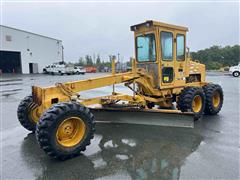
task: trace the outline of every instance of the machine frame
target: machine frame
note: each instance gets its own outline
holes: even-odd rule
[[[42,88],[42,87],[33,86],[32,91],[33,99],[37,106],[35,118],[40,118],[41,114],[53,104],[61,102],[69,101],[73,99],[86,106],[97,104],[105,105],[113,102],[114,101],[127,101],[131,104],[135,104],[142,108],[148,109],[147,103],[153,103],[161,105],[161,107],[171,107],[173,95],[177,95],[181,93],[182,89],[187,86],[201,87],[207,84],[205,81],[205,65],[192,61],[185,50],[184,55],[184,59],[180,61],[176,60],[176,34],[182,34],[185,36],[184,41],[184,49],[186,49],[186,33],[189,28],[152,21],[147,21],[144,23],[131,26],[131,30],[134,31],[135,43],[136,48],[136,38],[141,35],[152,33],[155,35],[156,43],[156,62],[138,62],[138,60],[132,59],[132,71],[125,73],[115,73],[115,59],[112,60],[112,75],[107,76],[65,83],[57,83],[56,86]],[[127,95],[115,92],[114,87],[112,94],[107,96],[89,99],[81,99],[78,93],[84,91],[111,85],[120,84],[118,83],[123,83],[133,91],[133,95]],[[169,32],[173,33],[173,61],[163,61],[160,41],[160,32]],[[162,70],[167,67],[171,67],[174,71],[172,83],[163,83]],[[153,74],[157,72],[151,72],[151,69],[138,68],[138,66],[144,65],[148,65],[153,63],[157,68],[158,80],[157,84],[154,80]],[[201,76],[198,82],[187,82],[185,78],[196,77]],[[136,86],[141,87],[144,91],[145,95],[141,94],[136,90]],[[135,47],[135,55],[137,58],[137,50]],[[174,110],[175,112],[179,112],[179,110]]]
[[[215,115],[221,110],[223,102],[223,93],[222,89],[219,85],[210,83],[205,81],[205,66],[197,61],[193,61],[186,49],[186,33],[189,28],[153,21],[147,21],[143,23],[131,26],[131,29],[134,33],[135,45],[135,53],[136,59],[132,59],[132,71],[123,73],[116,73],[115,68],[115,58],[112,59],[112,74],[106,76],[64,83],[56,83],[55,86],[46,87],[32,86],[32,96],[27,96],[20,104],[18,108],[18,118],[21,124],[27,129],[31,131],[36,131],[36,136],[41,148],[49,155],[54,158],[63,159],[71,158],[79,154],[79,152],[86,149],[94,135],[95,125],[94,117],[91,111],[95,104],[101,106],[95,109],[100,109],[154,112],[159,112],[159,122],[161,113],[164,113],[163,119],[169,116],[165,113],[175,114],[174,120],[182,114],[190,115],[196,120],[200,118],[203,114]],[[102,97],[83,99],[80,92],[106,86],[112,86],[112,94]],[[132,91],[132,95],[116,92],[115,85],[122,83]],[[154,124],[145,120],[142,124]],[[136,120],[133,121],[136,125]]]

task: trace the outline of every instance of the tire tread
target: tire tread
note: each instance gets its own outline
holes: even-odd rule
[[[205,107],[204,112],[207,115],[215,115],[221,110],[223,102],[224,94],[223,96],[223,91],[220,85],[216,84],[208,84],[204,86],[203,85],[203,89],[206,95]],[[217,109],[215,108],[214,107],[212,103],[212,96],[214,92],[215,91],[218,90],[221,96],[221,103],[219,107]]]
[[[31,103],[33,103],[33,100],[32,95],[28,95],[30,96],[26,96],[20,103],[17,110],[17,116],[20,123],[24,128],[30,131],[34,132],[36,129],[36,125],[33,120],[29,119],[28,114],[29,112],[28,108]]]
[[[94,136],[95,128],[95,124],[93,115],[89,110],[89,109],[78,103],[74,102],[66,102],[62,103],[59,103],[54,105],[46,111],[45,112],[44,114],[40,119],[37,125],[36,136],[38,142],[40,146],[45,152],[47,154],[55,159],[64,160],[75,157],[76,156],[80,154],[80,152],[85,150],[86,148],[90,143]],[[53,136],[53,134],[49,133],[49,129],[51,129],[58,118],[59,117],[63,115],[65,113],[70,111],[79,111],[85,118],[87,122],[89,129],[88,133],[85,138],[81,143],[81,144],[78,148],[78,149],[71,153],[67,154],[62,153],[53,146],[50,141],[50,136]]]
[[[183,112],[187,112],[191,111],[192,107],[192,100],[193,98],[197,93],[202,96],[203,100],[203,102],[205,101],[205,95],[203,89],[200,87],[185,87],[181,92],[179,96],[178,102],[177,104],[177,108]],[[204,109],[204,105],[205,103],[203,103],[203,105],[202,111],[201,111],[197,114],[201,115],[202,114]]]

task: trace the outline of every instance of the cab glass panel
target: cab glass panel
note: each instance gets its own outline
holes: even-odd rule
[[[137,61],[140,62],[156,61],[156,47],[155,38],[154,34],[148,34],[144,35],[141,35],[136,38],[137,57]]]
[[[177,60],[184,60],[185,58],[185,36],[181,34],[177,34]]]
[[[161,41],[161,48],[162,56],[162,60],[172,61],[173,59],[173,34],[170,32],[166,32],[162,31],[160,35]]]

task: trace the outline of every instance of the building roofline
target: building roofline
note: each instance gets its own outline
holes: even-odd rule
[[[58,39],[43,35],[35,33],[34,33],[20,29],[15,28],[3,25],[0,25],[0,27],[10,28],[8,29],[10,29],[19,31],[31,34],[39,36],[46,38],[51,39],[62,42],[62,40]]]

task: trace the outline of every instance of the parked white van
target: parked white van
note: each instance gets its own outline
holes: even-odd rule
[[[84,67],[80,66],[75,66],[74,69],[74,74],[83,74],[83,76],[86,72],[86,69]]]
[[[72,66],[67,66],[66,64],[62,63],[55,63],[53,64],[48,66],[43,69],[43,72],[47,74],[51,74],[53,75],[58,74],[62,75],[66,74],[69,75],[74,74],[74,67]]]
[[[232,66],[229,68],[229,72],[235,77],[239,77],[240,75],[240,63],[236,66]]]

